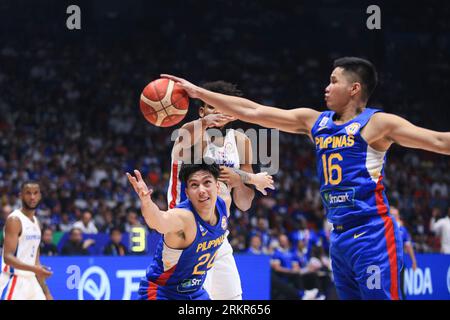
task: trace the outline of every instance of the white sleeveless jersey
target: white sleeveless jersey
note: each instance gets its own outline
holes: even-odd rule
[[[204,153],[205,157],[213,158],[219,165],[240,169],[240,159],[236,141],[234,129],[228,129],[224,138],[223,146],[218,146],[211,142],[211,138],[206,132],[206,149]],[[178,175],[181,168],[182,160],[174,160],[172,157],[171,173],[167,195],[168,205],[169,208],[174,208],[179,203],[186,199],[185,191],[185,187],[178,178]],[[222,188],[222,184],[226,188],[224,184],[220,183]]]
[[[226,131],[226,135],[223,142],[223,146],[218,146],[210,141],[210,137],[207,133],[207,144],[206,148],[205,157],[213,158],[219,165],[221,165],[238,169],[240,168],[240,160],[237,146],[236,141],[234,129],[229,129]]]
[[[20,209],[16,209],[7,217],[16,217],[20,219],[22,229],[18,241],[17,249],[15,255],[21,262],[31,265],[35,265],[36,261],[36,258],[41,239],[41,230],[36,216],[34,216],[34,222],[29,219]],[[34,272],[16,269],[4,263],[4,252],[2,252],[2,261],[1,270],[5,273],[26,276],[34,276]]]

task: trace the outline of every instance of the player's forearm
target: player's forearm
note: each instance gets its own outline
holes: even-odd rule
[[[437,139],[437,148],[436,152],[442,153],[443,154],[450,155],[450,132],[445,132],[447,133],[442,133],[438,134]]]
[[[242,184],[239,185],[233,188],[233,199],[236,206],[242,211],[246,211],[250,209],[255,194],[253,189],[249,187],[242,183]]]
[[[43,291],[46,296],[50,294],[50,292],[46,283],[45,279],[42,277],[37,277],[38,282],[41,287]]]
[[[163,234],[168,232],[170,227],[169,223],[165,217],[164,212],[160,210],[158,206],[150,199],[145,201],[141,201],[141,209],[144,219],[149,227],[158,231],[158,232]]]
[[[24,263],[12,254],[6,254],[4,258],[5,263],[9,266],[14,267],[12,268],[16,269],[33,272],[34,273],[36,273],[36,267],[37,266]]]
[[[211,105],[225,114],[233,116],[247,122],[258,123],[259,120],[256,112],[260,105],[256,103],[244,98],[226,95],[210,91],[203,89],[201,89],[198,94],[199,95],[199,99],[210,105]]]

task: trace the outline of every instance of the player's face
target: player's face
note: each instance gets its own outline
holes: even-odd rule
[[[192,174],[189,178],[187,182],[186,193],[189,199],[192,203],[194,207],[197,211],[202,210],[206,210],[210,209],[215,206],[218,194],[219,189],[219,185],[217,180],[213,176],[210,172],[201,170]]]
[[[331,110],[338,112],[350,102],[353,83],[349,81],[348,77],[344,73],[344,69],[337,67],[333,71],[330,77],[330,81],[329,85],[325,89],[325,93],[324,97],[328,108]]]
[[[213,106],[206,104],[202,104],[204,105],[200,108],[199,109],[199,113],[200,117],[204,117],[210,114],[223,114],[214,107]],[[229,121],[224,123],[222,127],[224,127],[232,121]]]
[[[27,184],[22,190],[20,196],[21,196],[22,204],[25,209],[31,210],[35,210],[39,204],[42,198],[39,185],[35,184]]]

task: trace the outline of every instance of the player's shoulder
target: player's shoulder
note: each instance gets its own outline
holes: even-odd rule
[[[369,122],[370,125],[374,125],[378,127],[382,126],[382,127],[399,125],[402,119],[404,122],[404,119],[400,116],[382,111],[377,111],[379,112],[376,112],[370,117]]]
[[[194,214],[189,208],[182,208],[176,207],[167,211],[168,214],[177,216],[184,220],[187,219],[192,220],[190,219],[195,219]]]
[[[7,221],[10,220],[15,220],[20,221],[20,219],[21,215],[22,215],[20,210],[18,209],[16,209],[12,211],[7,217]]]
[[[5,228],[8,230],[18,230],[20,231],[22,225],[20,217],[15,210],[11,213],[10,213],[6,219],[5,224]]]

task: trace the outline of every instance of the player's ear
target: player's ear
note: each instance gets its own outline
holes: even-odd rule
[[[200,117],[204,117],[205,108],[203,104],[202,106],[199,107],[198,112],[199,110],[199,115]]]
[[[361,89],[361,84],[358,82],[354,82],[351,87],[350,92],[351,96],[355,96],[358,92],[360,92],[362,88]]]

